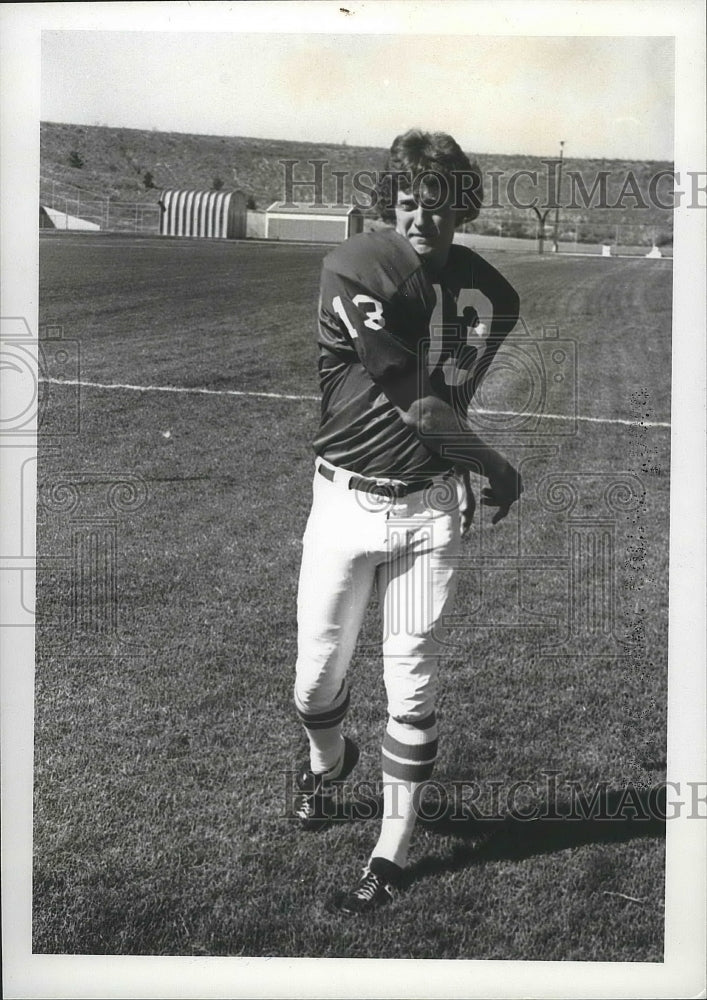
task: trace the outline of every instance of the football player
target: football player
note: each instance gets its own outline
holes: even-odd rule
[[[388,717],[382,747],[383,813],[380,834],[359,881],[331,901],[346,914],[363,913],[390,901],[401,881],[416,817],[417,793],[431,775],[438,747],[435,699],[440,661],[445,653],[443,623],[452,608],[461,531],[459,472],[473,471],[488,479],[481,501],[496,508],[492,524],[504,518],[522,490],[519,475],[503,456],[483,442],[468,423],[467,410],[474,392],[501,343],[518,319],[519,297],[504,277],[479,255],[452,242],[457,225],[477,217],[483,196],[480,172],[450,135],[412,130],[395,139],[377,188],[379,213],[392,227],[353,237],[332,251],[323,262],[319,304],[319,375],[322,398],[320,427],[314,441],[313,503],[304,536],[298,596],[298,654],[294,697],[296,709],[309,741],[310,754],[297,777],[296,815],[308,829],[326,823],[335,810],[336,792],[358,762],[358,747],[343,731],[350,700],[347,671],[370,596],[376,588],[383,617],[382,646]],[[481,294],[490,304],[493,318],[481,325],[472,305],[458,313],[462,300],[471,290]]]

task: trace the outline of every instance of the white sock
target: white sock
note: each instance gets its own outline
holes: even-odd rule
[[[342,732],[342,723],[347,711],[350,700],[348,685],[344,680],[333,702],[323,710],[311,711],[305,708],[295,692],[295,707],[308,737],[310,748],[310,768],[316,774],[326,773],[327,777],[333,779],[337,777],[343,763],[344,743]]]
[[[401,867],[405,867],[410,842],[416,819],[416,815],[413,803],[413,797],[416,784],[396,779],[383,773],[384,812],[380,835],[371,857],[383,857]]]
[[[420,785],[431,777],[438,746],[436,720],[433,712],[428,718],[413,723],[401,722],[389,717],[382,749],[383,761],[383,784],[384,806],[381,832],[372,856],[384,857],[402,867],[406,864],[410,841],[417,817],[415,807],[415,794]]]
[[[306,730],[310,743],[310,768],[316,774],[323,774],[327,780],[334,780],[340,774],[344,756],[344,739],[342,733],[342,725],[340,724],[331,729],[314,731]]]

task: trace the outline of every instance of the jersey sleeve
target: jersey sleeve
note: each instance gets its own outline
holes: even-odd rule
[[[406,308],[407,302],[395,293],[389,294],[367,289],[353,278],[325,269],[322,274],[319,308],[320,337],[324,346],[336,353],[354,353],[373,380],[384,388],[415,371],[421,362],[425,331]]]

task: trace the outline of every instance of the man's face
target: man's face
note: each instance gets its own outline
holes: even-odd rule
[[[395,208],[396,222],[396,231],[409,240],[413,248],[420,257],[434,269],[439,269],[445,264],[454,235],[456,219],[456,211],[451,207],[453,198],[449,197],[441,204],[439,184],[433,183],[429,185],[422,185],[419,190],[407,192],[399,189]]]

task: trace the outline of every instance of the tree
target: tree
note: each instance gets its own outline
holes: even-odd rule
[[[84,162],[77,150],[71,150],[69,157],[69,162],[70,166],[77,168],[83,168]]]
[[[150,189],[154,188],[154,181],[153,174],[149,171],[145,171],[143,178],[144,185],[146,189]]]
[[[212,185],[212,190],[219,190],[223,188],[224,181],[220,177],[216,176],[213,180]]]
[[[257,210],[257,204],[254,197],[252,195],[248,195],[246,206],[247,210]]]
[[[531,206],[537,217],[537,228],[536,232],[538,243],[538,253],[543,255],[544,249],[545,227],[546,218],[551,208],[548,208],[542,213],[535,205]]]

